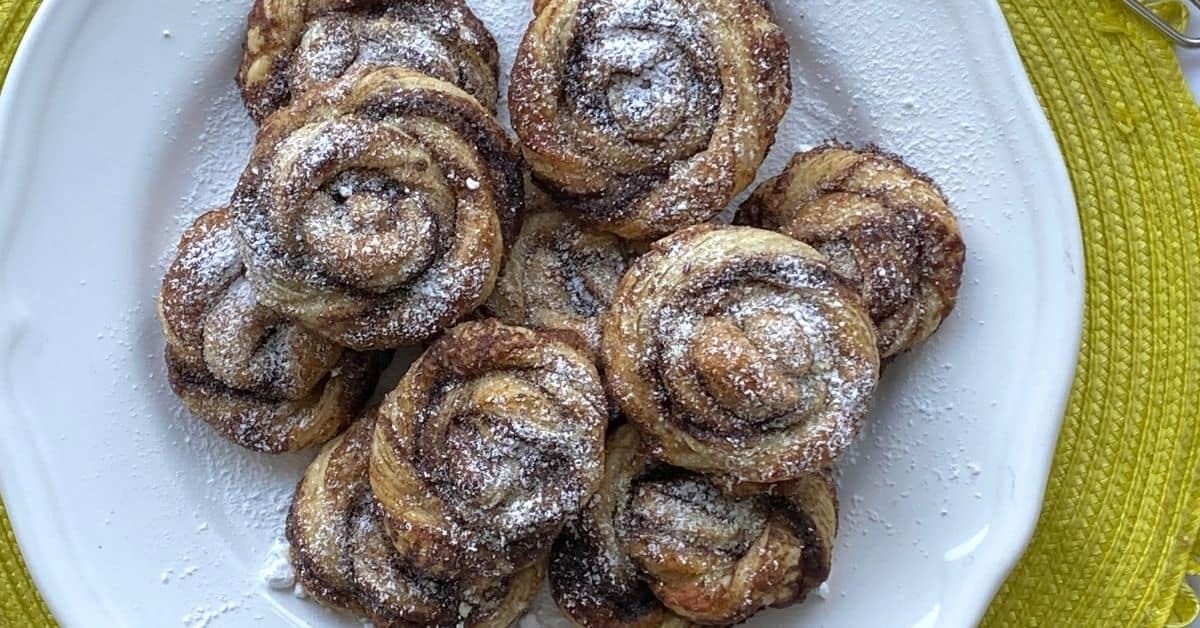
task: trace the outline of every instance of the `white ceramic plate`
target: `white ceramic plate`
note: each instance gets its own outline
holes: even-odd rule
[[[272,458],[246,453],[217,439],[182,413],[165,385],[154,303],[163,260],[189,217],[225,200],[249,150],[251,128],[232,86],[249,0],[47,0],[36,18],[0,99],[0,487],[33,575],[57,617],[69,626],[136,626],[335,625],[343,619],[264,585],[259,574],[306,456]],[[871,424],[843,466],[841,535],[829,589],[799,608],[766,613],[754,625],[855,626],[966,626],[974,624],[1032,533],[1074,365],[1081,323],[1082,259],[1078,224],[1064,165],[1023,72],[1000,13],[991,0],[874,0],[870,2],[774,1],[791,38],[797,98],[763,175],[774,175],[791,152],[827,137],[879,144],[905,155],[941,182],[959,211],[970,253],[960,306],[933,342],[889,369]],[[501,42],[506,68],[529,15],[524,0],[472,1]]]

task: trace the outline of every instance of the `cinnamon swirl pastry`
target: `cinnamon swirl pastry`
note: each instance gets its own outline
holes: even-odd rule
[[[770,147],[791,98],[788,44],[765,0],[542,0],[517,54],[509,95],[513,125],[522,140],[535,177],[588,222],[627,238],[647,240],[714,217],[751,182]]]
[[[542,210],[527,216],[487,306],[490,312],[507,323],[532,327],[570,331],[578,335],[595,355],[599,352],[600,317],[610,304],[617,285],[633,257],[632,247],[615,236],[589,228],[547,204]]]
[[[543,557],[567,519],[575,515],[592,495],[602,475],[603,439],[607,420],[604,391],[595,368],[584,353],[552,335],[487,320],[461,324],[433,343],[383,403],[373,445],[370,474],[372,487],[384,510],[390,535],[398,551],[415,565],[441,577],[502,576],[526,567]]]
[[[763,184],[741,208],[737,222],[774,229],[814,246],[828,256],[835,271],[858,289],[876,325],[880,354],[884,359],[908,351],[931,336],[954,308],[965,262],[965,244],[946,197],[929,178],[904,164],[899,158],[872,147],[858,152],[845,145],[828,144],[795,156],[782,174]]]
[[[296,95],[361,68],[404,67],[455,84],[494,112],[498,95],[498,52],[494,39],[463,0],[256,0],[249,17],[247,40],[238,79],[247,108],[255,120],[261,123],[269,114],[288,104]]]
[[[656,596],[675,613],[706,626],[738,624],[766,607],[785,607],[799,602],[829,577],[837,523],[835,487],[828,473],[807,474],[798,479],[770,486],[768,492],[740,497],[724,493],[710,479],[693,473],[667,474],[657,477],[651,475],[633,483],[620,529],[629,557],[647,577]]]
[[[183,234],[176,257],[163,279],[159,303],[160,318],[167,341],[166,360],[170,385],[191,412],[225,437],[246,448],[271,453],[299,450],[326,442],[347,426],[371,393],[381,361],[378,357],[346,350],[307,331],[262,306],[244,276],[231,217],[225,208],[202,215]]]
[[[493,288],[503,250],[502,228],[514,232],[524,202],[520,154],[492,116],[469,95],[448,83],[403,69],[389,68],[354,73],[318,92],[310,92],[272,117],[260,132],[257,146],[234,194],[233,206],[249,278],[264,304],[343,345],[360,350],[412,345],[440,332],[482,304]]]
[[[384,532],[380,510],[371,493],[367,472],[374,421],[370,417],[353,425],[343,436],[328,445],[311,465],[299,485],[287,521],[287,536],[298,581],[307,593],[325,606],[354,613],[381,627],[437,626],[508,627],[525,613],[538,591],[544,574],[544,563],[536,563],[503,580],[482,580],[463,583],[435,580],[406,565],[398,556]]]
[[[619,428],[608,438],[603,479],[595,496],[577,519],[568,524],[553,546],[549,571],[551,591],[559,609],[577,624],[585,627],[680,628],[691,625],[688,621],[670,611],[659,601],[630,558],[618,530],[634,478],[640,477],[654,464],[646,454],[637,429],[627,424]]]
[[[834,273],[821,253],[791,238],[762,229],[700,225],[661,240],[625,274],[604,324],[602,350],[608,384],[622,411],[648,434],[655,454],[674,465],[702,472],[727,474],[741,481],[766,483],[794,479],[826,467],[850,442],[866,412],[880,372],[873,326],[857,294]]]
[[[604,480],[598,493],[576,523],[568,527],[555,546],[550,567],[551,588],[561,609],[583,626],[634,626],[733,625],[769,606],[783,607],[800,601],[828,577],[837,522],[835,488],[827,473],[811,475],[770,487],[769,491],[738,495],[725,492],[705,476],[653,462],[634,426],[623,426],[610,437]]]

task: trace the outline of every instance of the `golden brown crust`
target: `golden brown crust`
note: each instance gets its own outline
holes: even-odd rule
[[[807,245],[765,229],[704,226],[690,228],[657,242],[625,275],[604,322],[603,355],[607,382],[623,413],[644,430],[654,445],[654,452],[672,464],[697,471],[730,475],[746,482],[779,482],[825,468],[851,441],[865,415],[878,378],[879,366],[873,326],[856,293],[834,274],[824,257]]]
[[[901,159],[872,147],[862,150],[831,143],[795,156],[782,174],[763,184],[741,208],[737,222],[774,229],[810,244],[830,257],[834,269],[860,291],[876,325],[881,357],[888,358],[910,350],[932,335],[955,306],[965,261],[965,247],[957,222],[942,191],[927,177],[904,164]]]
[[[716,484],[699,474],[667,474],[658,478],[645,478],[632,489],[621,534],[632,561],[639,566],[657,596],[669,609],[702,625],[727,625],[742,622],[765,607],[784,607],[798,603],[829,577],[837,522],[836,501],[832,480],[826,474],[806,476],[771,487],[770,492],[737,497],[722,492]]]
[[[596,369],[585,353],[551,335],[488,320],[461,324],[433,343],[384,402],[374,440],[370,470],[371,484],[385,512],[388,529],[398,551],[416,565],[442,577],[454,578],[466,575],[506,575],[533,563],[544,555],[567,519],[574,517],[594,491],[602,475],[604,430],[607,422],[604,391]]]
[[[771,145],[791,97],[788,43],[764,0],[542,0],[518,51],[509,94],[513,123],[537,179],[587,222],[630,239],[650,239],[713,218],[752,181]]]
[[[569,523],[555,543],[551,554],[549,571],[551,591],[559,608],[577,624],[591,628],[683,628],[691,624],[663,606],[630,560],[617,528],[617,519],[633,480],[655,465],[646,453],[636,428],[625,424],[608,437],[603,479],[596,494],[577,520]]]
[[[170,384],[191,412],[231,441],[253,450],[276,453],[299,450],[324,443],[341,431],[360,410],[373,389],[381,357],[346,350],[307,331],[260,305],[246,280],[229,211],[221,209],[202,215],[183,233],[176,258],[163,279],[159,304],[160,318],[167,341],[165,356]]]
[[[491,35],[463,0],[256,0],[248,18],[247,38],[238,79],[247,108],[255,120],[261,123],[268,115],[291,102],[294,96],[359,69],[392,66],[406,68],[456,84],[494,112],[498,94],[498,50]]]
[[[837,522],[835,488],[828,473],[806,475],[796,480],[737,494],[725,492],[707,477],[654,462],[634,426],[623,426],[610,437],[604,482],[588,508],[556,543],[550,569],[552,592],[561,609],[582,626],[643,626],[730,625],[744,621],[764,607],[794,605],[828,578]]]
[[[520,153],[492,116],[470,96],[448,83],[406,70],[387,68],[354,73],[320,91],[307,93],[291,106],[274,114],[260,130],[257,146],[235,192],[233,204],[248,275],[264,303],[342,345],[362,350],[414,345],[442,331],[478,307],[491,292],[501,262],[504,232],[515,232],[524,203]]]
[[[352,426],[343,437],[329,444],[316,458],[300,482],[287,520],[287,537],[291,545],[291,556],[298,580],[304,590],[321,604],[369,619],[377,627],[442,626],[505,627],[514,623],[529,608],[544,575],[544,563],[537,563],[503,581],[450,582],[433,579],[401,561],[384,532],[380,510],[370,491],[367,473],[374,418],[370,416]]]
[[[487,307],[491,313],[506,323],[536,328],[564,330],[578,335],[594,355],[598,354],[600,338],[600,317],[610,304],[617,285],[634,256],[632,247],[613,235],[587,227],[548,203],[526,217]]]

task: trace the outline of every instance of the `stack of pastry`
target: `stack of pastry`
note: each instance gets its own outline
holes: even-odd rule
[[[494,118],[499,57],[492,37],[461,0],[257,0],[250,15],[245,56],[238,78],[249,113],[261,124],[253,153],[228,207],[204,215],[187,230],[163,283],[160,304],[171,384],[193,413],[239,444],[265,452],[291,451],[322,444],[343,430],[364,408],[387,350],[427,341],[476,309],[492,291],[506,240],[515,232],[524,200],[520,152]]]
[[[259,130],[256,146],[228,208],[205,215],[188,230],[163,284],[161,307],[172,386],[192,411],[236,443],[271,453],[327,443],[300,482],[286,527],[298,580],[316,600],[381,625],[508,626],[523,615],[548,572],[552,595],[565,614],[582,626],[732,625],[768,607],[796,604],[829,577],[838,515],[832,469],[868,414],[882,365],[931,337],[956,303],[965,251],[950,205],[936,185],[892,155],[830,143],[796,156],[781,175],[761,185],[727,226],[716,219],[757,176],[791,97],[788,43],[765,0],[538,0],[515,63],[508,100],[519,145],[495,122],[499,62],[494,40],[461,0],[256,0],[238,82]],[[384,351],[418,344],[428,348],[379,404],[365,409]]]
[[[378,408],[323,450],[302,480],[288,518],[287,533],[299,584],[321,603],[366,617],[377,626],[439,625],[507,626],[525,613],[543,581],[548,552],[565,524],[581,510],[601,482],[607,416],[602,382],[586,352],[551,332],[540,332],[491,320],[458,325],[432,344]]]

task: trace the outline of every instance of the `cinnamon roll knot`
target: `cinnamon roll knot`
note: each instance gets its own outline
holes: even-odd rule
[[[523,201],[520,155],[493,117],[470,96],[448,83],[406,70],[389,68],[355,73],[275,114],[261,129],[258,144],[234,194],[233,205],[248,276],[263,303],[339,344],[362,350],[412,345],[440,332],[479,306],[493,289],[503,250],[503,231],[515,231]]]
[[[860,292],[876,326],[881,357],[888,358],[910,350],[930,337],[953,310],[961,284],[966,249],[956,219],[945,196],[930,179],[903,163],[899,158],[873,148],[857,151],[844,145],[828,144],[795,156],[782,174],[763,184],[741,208],[737,222],[773,229],[812,245],[828,257],[834,270]]]
[[[392,627],[427,626],[487,628],[507,628],[523,615],[536,595],[544,575],[544,563],[538,562],[504,579],[455,581],[434,578],[402,560],[385,534],[381,510],[370,491],[368,467],[374,418],[369,416],[352,426],[343,436],[328,445],[312,463],[298,486],[286,527],[297,578],[304,590],[326,606],[347,611],[370,620],[374,625]]]
[[[625,274],[604,324],[603,355],[607,380],[621,410],[647,434],[657,455],[674,465],[702,472],[725,474],[746,482],[779,482],[824,468],[850,443],[867,411],[878,378],[879,362],[873,327],[858,295],[835,274],[825,258],[809,246],[774,232],[742,227],[696,226],[659,241]]]
[[[640,626],[733,625],[770,606],[781,607],[797,603],[828,578],[837,523],[836,496],[831,478],[823,471],[773,486],[729,492],[705,476],[655,462],[634,426],[620,427],[609,439],[604,479],[596,497],[556,543],[550,565],[551,589],[560,608],[579,624],[586,626]]]
[[[518,50],[509,95],[513,123],[537,180],[589,223],[630,239],[651,239],[712,218],[754,180],[791,98],[788,42],[763,0],[710,0],[702,3],[679,0],[550,0],[538,3],[536,15]]]
[[[634,256],[633,247],[613,235],[590,228],[556,209],[544,209],[526,216],[520,233],[512,248],[495,290],[487,305],[490,312],[505,322],[537,328],[562,330],[576,333],[594,354],[599,352],[601,316],[611,303],[617,285]]]
[[[170,384],[191,412],[231,441],[253,450],[276,453],[303,449],[326,442],[347,426],[371,393],[380,362],[379,357],[347,350],[310,332],[261,305],[245,276],[229,211],[222,209],[203,214],[184,232],[175,258],[163,279],[159,304],[160,317],[167,341],[166,359]]]
[[[273,112],[289,104],[298,95],[363,68],[402,67],[455,84],[494,112],[498,95],[498,52],[495,40],[463,0],[256,0],[249,16],[244,56],[237,78],[250,116],[261,123]]]
[[[382,405],[372,451],[371,484],[385,512],[389,531],[398,551],[423,569],[447,577],[511,574],[543,557],[565,522],[581,509],[600,482],[607,412],[603,386],[593,364],[584,353],[554,336],[489,320],[460,325],[432,344]]]

